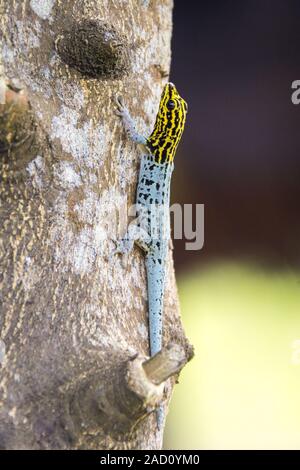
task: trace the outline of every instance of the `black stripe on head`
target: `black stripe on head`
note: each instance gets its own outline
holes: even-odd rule
[[[169,149],[171,148],[172,144],[171,142],[167,142],[166,144],[165,142],[163,149],[161,157],[161,163],[165,163],[165,162],[169,161]]]

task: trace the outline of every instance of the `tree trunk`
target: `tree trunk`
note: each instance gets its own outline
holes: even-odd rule
[[[172,16],[172,0],[151,0],[149,5],[141,0],[23,0],[0,0],[2,61],[6,80],[5,104],[1,105],[0,126],[1,227],[0,406],[0,447],[7,449],[112,449],[159,449],[162,444],[162,432],[157,430],[154,409],[162,400],[167,408],[175,375],[191,355],[180,322],[171,251],[169,256],[164,319],[164,350],[159,356],[147,362],[149,351],[146,278],[143,256],[136,248],[125,264],[120,257],[110,257],[119,234],[115,230],[115,220],[124,233],[123,214],[134,201],[140,155],[140,150],[127,140],[115,111],[114,96],[121,94],[144,134],[149,134],[154,121],[162,88],[169,71]]]

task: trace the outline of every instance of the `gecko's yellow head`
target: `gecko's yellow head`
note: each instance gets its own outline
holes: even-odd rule
[[[162,93],[158,112],[153,132],[147,140],[147,147],[158,163],[169,163],[173,161],[177,147],[182,135],[185,125],[187,110],[187,104],[179,94],[175,86],[171,83],[167,83],[164,88]]]

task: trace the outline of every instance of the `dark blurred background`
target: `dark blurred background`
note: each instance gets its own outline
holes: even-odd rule
[[[291,103],[291,83],[300,77],[300,0],[217,0],[185,1],[175,0],[171,79],[189,104],[188,120],[183,139],[176,157],[176,169],[174,179],[173,201],[205,203],[205,247],[201,252],[184,251],[184,242],[175,241],[175,256],[177,269],[188,263],[209,261],[219,256],[250,257],[261,263],[281,266],[299,265],[300,261],[300,144],[300,107]]]
[[[176,385],[167,422],[164,447],[173,449],[300,449],[300,208],[300,107],[292,104],[292,82],[300,79],[300,0],[175,0],[171,79],[189,105],[187,125],[176,159],[172,191],[173,202],[205,204],[205,245],[201,251],[185,251],[184,241],[175,241],[174,253],[183,324],[188,338],[195,347],[196,355],[180,376],[180,384]]]

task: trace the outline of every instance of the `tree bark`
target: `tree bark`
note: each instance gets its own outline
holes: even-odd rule
[[[165,306],[163,353],[149,362],[146,274],[142,255],[136,248],[125,264],[119,257],[110,258],[117,235],[114,222],[125,232],[123,213],[134,200],[141,151],[126,139],[119,120],[115,114],[114,97],[121,94],[144,134],[149,134],[155,118],[161,91],[169,72],[172,17],[172,0],[152,0],[148,6],[139,0],[25,0],[0,0],[2,64],[6,82],[5,103],[1,105],[0,124],[1,229],[0,404],[0,447],[6,449],[159,449],[162,444],[162,432],[157,430],[154,407],[162,401],[167,408],[176,375],[191,355],[180,321],[172,257],[169,253]]]

